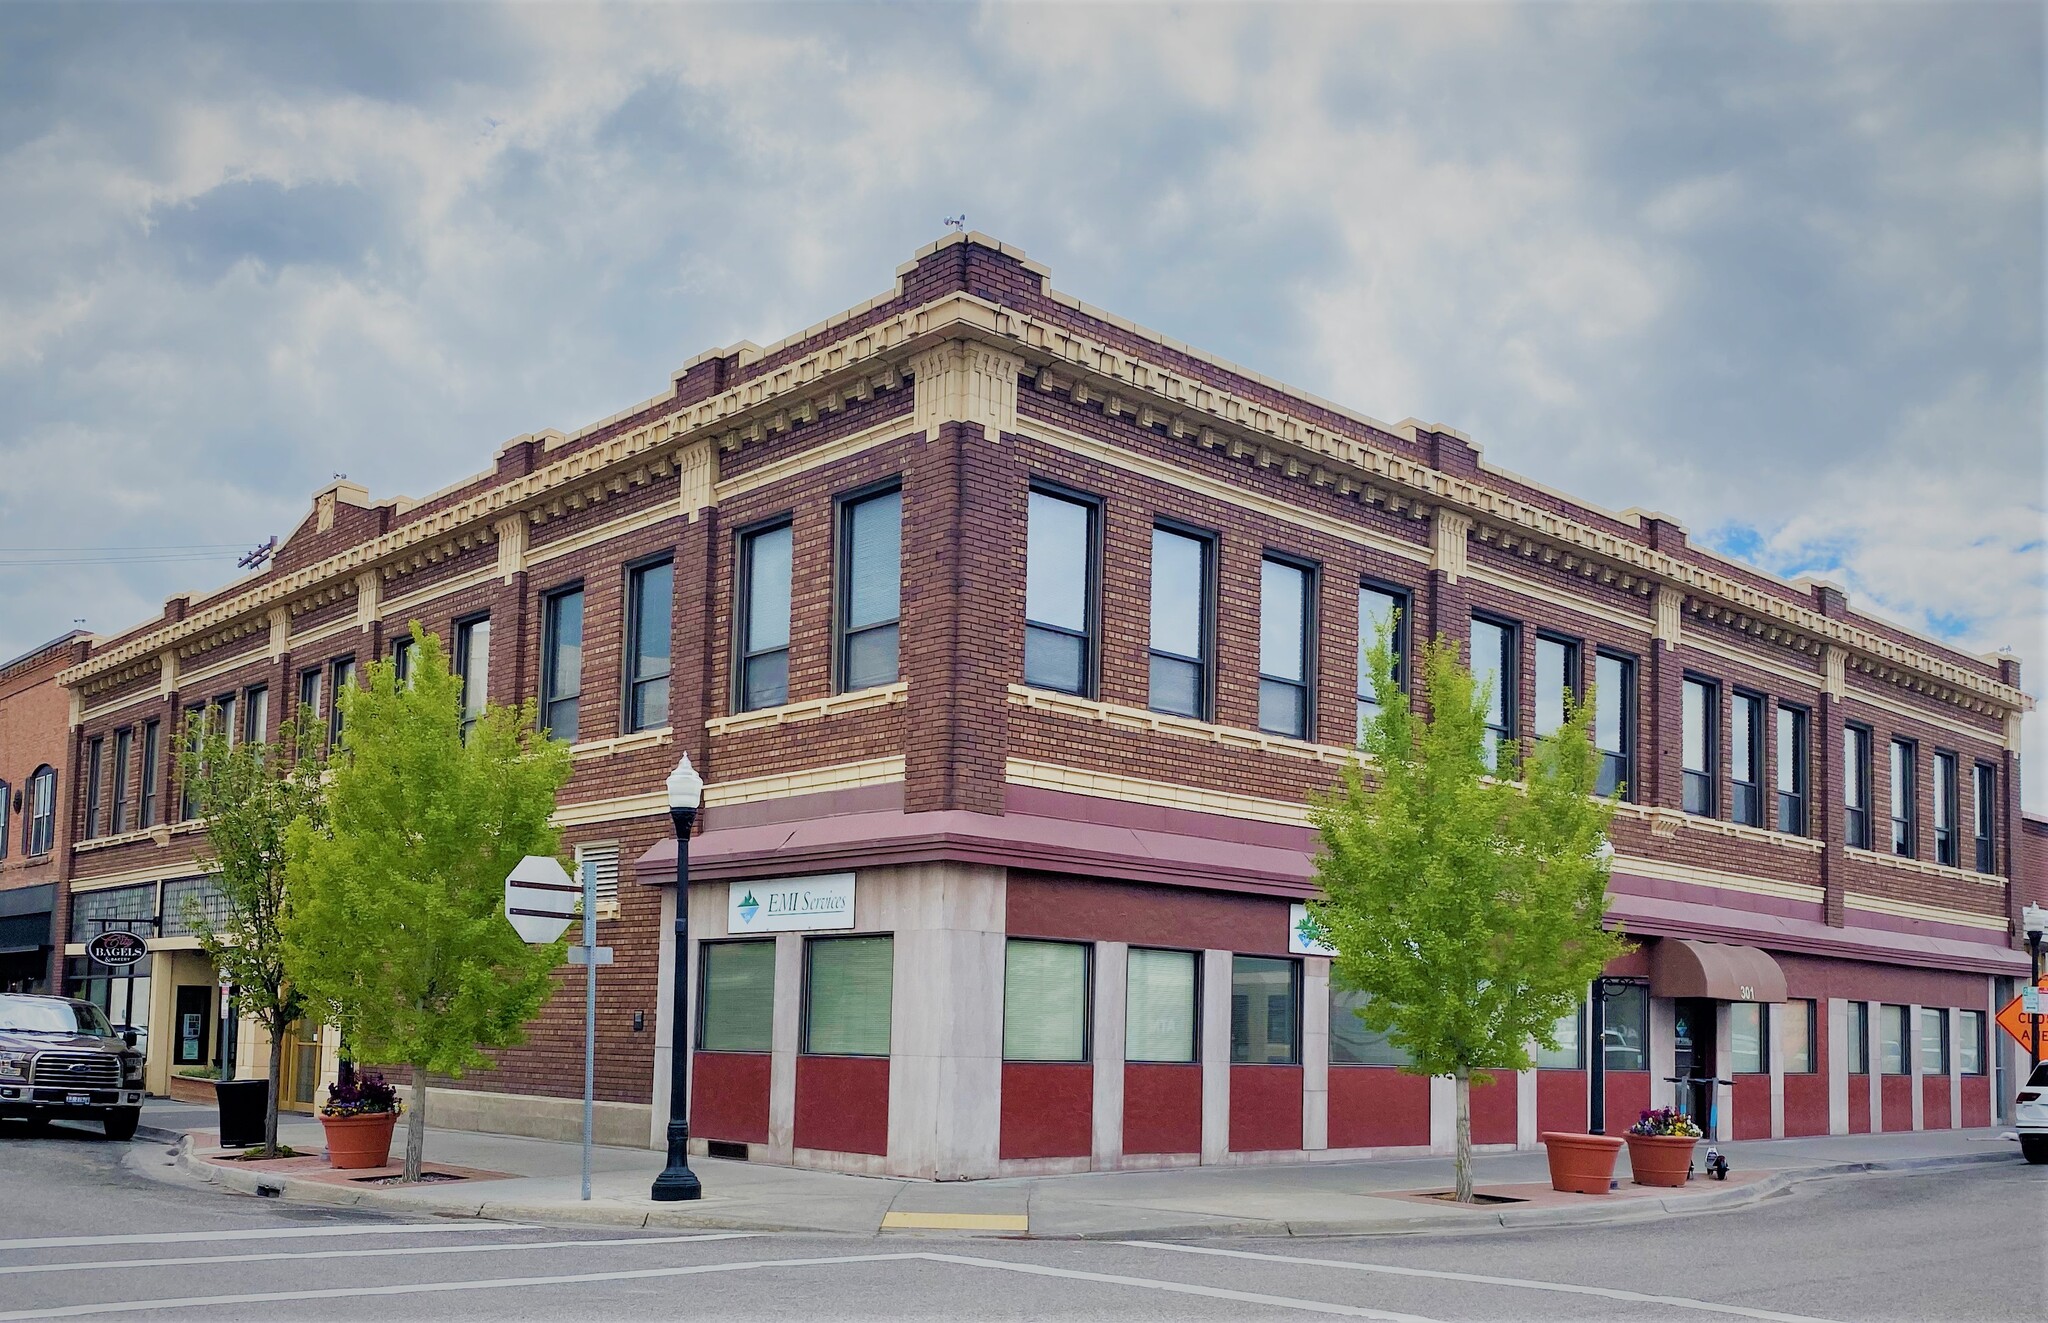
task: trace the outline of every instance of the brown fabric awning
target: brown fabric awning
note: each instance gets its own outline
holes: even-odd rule
[[[1769,954],[1754,947],[1666,937],[1659,940],[1650,952],[1650,991],[1653,996],[1778,1003],[1788,999],[1783,971]]]

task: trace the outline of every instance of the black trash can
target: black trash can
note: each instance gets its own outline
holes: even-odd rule
[[[247,1079],[215,1082],[218,1104],[220,1141],[223,1147],[251,1147],[264,1143],[269,1092],[268,1079]]]

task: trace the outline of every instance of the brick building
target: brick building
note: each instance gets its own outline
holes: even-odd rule
[[[984,236],[952,236],[917,253],[889,292],[767,349],[742,344],[686,363],[666,392],[577,433],[517,437],[485,472],[417,502],[331,485],[266,569],[102,644],[63,677],[79,698],[73,761],[164,786],[156,815],[88,816],[76,793],[72,976],[89,931],[139,921],[177,952],[175,893],[199,887],[170,772],[137,762],[209,702],[250,733],[271,732],[287,698],[329,713],[333,691],[420,621],[447,639],[475,702],[533,699],[576,756],[558,820],[609,881],[601,939],[619,950],[598,1005],[602,1137],[658,1145],[664,1115],[673,861],[661,778],[686,750],[710,783],[692,852],[693,1118],[698,1141],[761,1160],[946,1178],[1019,1172],[1427,1151],[1450,1143],[1449,1084],[1400,1074],[1398,1053],[1365,1033],[1292,922],[1312,875],[1304,801],[1349,758],[1361,710],[1360,633],[1396,611],[1405,655],[1429,635],[1459,640],[1497,680],[1499,738],[1525,743],[1550,726],[1565,690],[1596,692],[1604,762],[1627,798],[1615,828],[1614,916],[1639,942],[1600,983],[1601,1033],[1576,1020],[1542,1066],[1475,1092],[1475,1139],[1500,1146],[1586,1125],[1596,1065],[1612,1116],[1674,1098],[1673,1076],[1710,1077],[1720,1130],[1738,1136],[1987,1124],[2011,1063],[1988,1023],[2017,974],[2019,665],[1965,654],[1851,610],[1835,586],[1783,582],[1695,547],[1669,516],[1597,510],[1492,467],[1459,432],[1411,420],[1391,427],[1289,389],[1053,292],[1043,269]],[[437,1119],[526,1133],[573,1134],[580,1077],[581,981],[565,977],[527,1044],[434,1102]],[[291,1091],[303,1100],[323,1068],[319,1033],[305,1032]]]
[[[0,991],[49,992],[55,975],[53,920],[61,905],[68,850],[66,799],[74,782],[69,773],[70,696],[57,678],[62,669],[87,657],[90,636],[75,630],[0,665]]]

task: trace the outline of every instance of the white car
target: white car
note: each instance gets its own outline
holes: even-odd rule
[[[2048,1164],[2048,1061],[2036,1066],[2026,1084],[2016,1095],[2015,1126],[2025,1160],[2033,1164]]]

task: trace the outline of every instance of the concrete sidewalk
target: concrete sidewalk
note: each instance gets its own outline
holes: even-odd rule
[[[1476,1185],[1523,1201],[1461,1208],[1419,1196],[1451,1186],[1449,1157],[1177,1169],[936,1183],[808,1171],[708,1158],[692,1159],[706,1193],[690,1204],[654,1204],[646,1195],[664,1159],[648,1149],[595,1148],[592,1201],[581,1202],[579,1145],[430,1128],[427,1164],[504,1174],[499,1178],[393,1187],[360,1185],[324,1170],[319,1176],[237,1162],[215,1149],[211,1109],[152,1103],[145,1111],[145,1135],[178,1140],[180,1164],[203,1179],[252,1192],[265,1183],[294,1200],[371,1207],[416,1215],[478,1216],[513,1221],[873,1235],[881,1231],[940,1231],[1044,1237],[1153,1238],[1228,1235],[1350,1235],[1601,1221],[1657,1216],[1753,1202],[1800,1179],[1851,1172],[2020,1159],[2016,1146],[1993,1129],[1723,1143],[1735,1171],[1726,1185],[1697,1176],[1685,1189],[1652,1191],[1629,1182],[1625,1153],[1618,1164],[1619,1191],[1603,1197],[1550,1192],[1543,1151],[1483,1155],[1475,1159]],[[281,1124],[281,1139],[304,1154],[319,1155],[324,1146],[318,1122],[293,1116]],[[402,1124],[393,1153],[403,1152]]]

